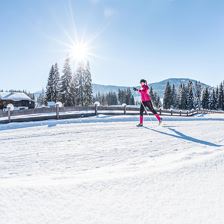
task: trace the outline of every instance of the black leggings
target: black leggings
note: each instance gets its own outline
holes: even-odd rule
[[[157,114],[157,113],[154,108],[151,101],[145,101],[147,102],[142,102],[141,105],[140,110],[140,114],[142,117],[145,109],[146,108],[148,108],[153,114]],[[144,103],[144,107],[143,105]]]

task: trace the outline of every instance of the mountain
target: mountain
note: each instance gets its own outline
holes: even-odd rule
[[[178,88],[181,83],[186,84],[190,81],[192,81],[194,85],[197,81],[192,79],[184,78],[171,78],[158,82],[149,84],[151,87],[152,85],[153,90],[158,93],[160,97],[164,97],[163,96],[167,82],[169,81],[169,82],[172,86],[173,84]],[[107,85],[93,84],[93,93],[94,95],[99,92],[100,93],[104,94],[110,92],[118,92],[119,89],[124,89],[128,88],[127,86],[123,86]],[[209,85],[202,83],[201,82],[202,88],[209,87],[210,87]]]
[[[194,84],[198,81],[196,80],[185,78],[170,78],[159,82],[158,82],[150,84],[154,90],[154,91],[158,93],[160,97],[164,97],[163,96],[167,82],[169,82],[172,87],[172,84],[173,86],[174,84],[177,89],[180,85],[180,84],[184,84],[186,85],[190,81]],[[204,83],[201,83],[202,87],[202,88],[209,87],[210,87],[210,86]]]

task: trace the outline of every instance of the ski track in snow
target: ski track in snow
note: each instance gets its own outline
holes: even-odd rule
[[[99,116],[94,118],[22,123],[14,123],[0,126],[0,223],[8,224],[53,223],[59,224],[82,223],[100,224],[129,223],[133,224],[152,223],[184,223],[201,223],[205,224],[224,223],[224,218],[222,214],[224,207],[223,185],[224,181],[223,167],[224,153],[224,115],[205,115],[191,118],[182,118],[164,117],[164,123],[163,127],[158,127],[156,122],[149,120],[145,122],[146,126],[142,128],[135,127],[138,116]]]

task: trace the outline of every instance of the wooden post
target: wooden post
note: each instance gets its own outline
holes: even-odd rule
[[[124,108],[124,115],[126,115],[126,113],[127,107],[126,109],[127,105],[125,103]]]
[[[182,116],[182,111],[180,109],[180,116]]]
[[[97,111],[98,107],[98,106],[95,102],[95,115],[99,114],[98,113],[98,109]]]
[[[161,108],[159,108],[159,109],[159,113],[161,116],[162,112]]]
[[[189,116],[189,111],[187,111],[187,116]]]
[[[59,104],[56,104],[56,118],[59,119]]]
[[[173,116],[173,110],[169,111],[171,112],[171,116]]]
[[[10,107],[8,107],[8,121],[10,124],[11,120],[11,114]]]

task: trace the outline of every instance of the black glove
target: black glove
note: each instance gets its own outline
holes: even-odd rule
[[[134,92],[135,91],[137,91],[139,90],[135,87],[133,87]]]

